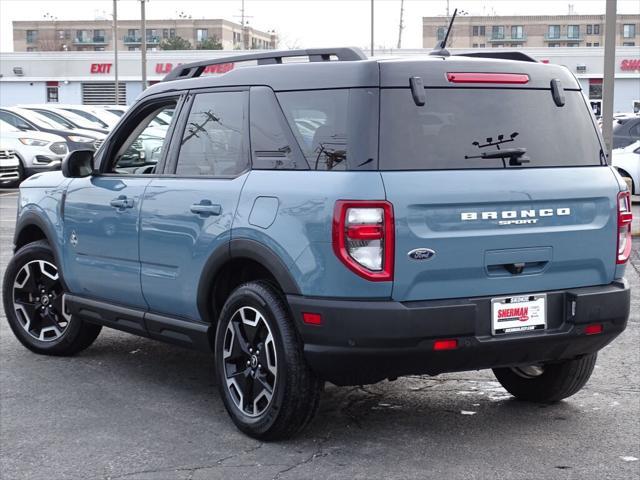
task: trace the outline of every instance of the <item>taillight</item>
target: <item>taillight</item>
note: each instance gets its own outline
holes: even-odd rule
[[[633,217],[631,207],[630,193],[627,191],[618,193],[618,222],[617,259],[617,264],[623,264],[628,261],[631,251],[632,242],[631,229],[632,219]]]
[[[392,204],[386,201],[355,201],[341,200],[336,202],[333,223],[333,248],[336,255],[351,271],[368,280],[375,281],[389,281],[393,279],[394,243],[394,222]]]
[[[449,72],[446,74],[448,82],[455,83],[484,83],[507,84],[526,84],[529,80],[529,76],[526,74],[504,73],[492,73],[470,72]]]

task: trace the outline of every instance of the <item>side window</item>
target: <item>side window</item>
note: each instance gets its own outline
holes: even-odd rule
[[[267,87],[253,87],[250,94],[250,127],[253,169],[308,169],[307,163],[292,133],[272,90]]]
[[[347,146],[348,90],[326,90],[324,91],[309,91],[283,92],[278,94],[278,98],[312,170],[346,170]]]
[[[246,142],[248,91],[227,91],[225,92],[204,93],[195,95],[182,138],[177,163],[176,174],[184,176],[235,176],[248,169],[248,146]]]
[[[124,131],[129,133],[119,145],[107,173],[130,174],[149,174],[156,173],[156,166],[167,147],[169,125],[158,125],[153,121],[160,115],[167,112],[173,113],[177,102],[175,98],[159,105],[143,108],[139,115],[130,116],[124,127]]]
[[[638,121],[630,128],[629,132],[631,137],[634,141],[640,140],[640,121]]]
[[[29,124],[19,117],[9,112],[4,111],[0,111],[0,119],[21,130],[34,130]]]
[[[371,170],[377,168],[378,134],[378,117],[379,93],[377,89],[356,88],[348,89],[280,92],[276,95],[288,122],[306,158],[310,169],[331,171],[352,170]]]

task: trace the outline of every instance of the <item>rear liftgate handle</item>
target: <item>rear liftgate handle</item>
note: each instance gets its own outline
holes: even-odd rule
[[[218,204],[214,204],[209,200],[203,200],[199,203],[191,205],[190,210],[193,214],[201,215],[206,217],[211,216],[219,216],[222,211],[222,207]]]

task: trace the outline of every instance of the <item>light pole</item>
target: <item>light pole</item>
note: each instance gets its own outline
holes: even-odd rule
[[[606,5],[605,28],[604,51],[604,66],[602,104],[602,131],[609,160],[611,163],[611,158],[613,130],[613,109],[614,93],[615,71],[615,52],[616,30],[616,20],[617,0],[607,0]]]
[[[141,0],[141,58],[142,80],[142,90],[144,91],[147,87],[146,57],[147,40],[146,35],[146,17],[145,6],[146,0]]]
[[[371,0],[371,28],[370,51],[370,55],[373,56],[374,54],[374,0]]]
[[[114,68],[115,90],[115,104],[118,105],[120,100],[119,97],[118,72],[118,42],[117,9],[117,0],[113,0],[113,18],[112,33],[114,53]]]

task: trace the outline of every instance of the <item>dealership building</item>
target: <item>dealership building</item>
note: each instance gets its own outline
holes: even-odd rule
[[[47,51],[43,52],[26,52],[0,53],[0,105],[7,106],[24,103],[115,104],[114,63],[113,52],[106,51],[76,52]],[[596,112],[602,99],[602,88],[604,48],[575,48],[525,48],[520,50],[542,62],[564,65],[577,77]],[[640,55],[637,47],[620,46],[616,48],[614,112],[628,112],[640,107]],[[183,51],[161,51],[149,52],[147,58],[147,77],[149,85],[159,81],[174,67],[183,63],[240,54],[243,51],[199,50]],[[126,52],[119,53],[118,68],[120,103],[130,105],[142,90],[140,52]],[[405,50],[377,51],[376,56],[414,56],[428,54],[428,49]],[[220,74],[237,67],[230,63],[210,68],[210,74]],[[460,52],[452,48],[452,54]],[[491,53],[497,50],[487,49]],[[481,49],[473,49],[476,53]]]

